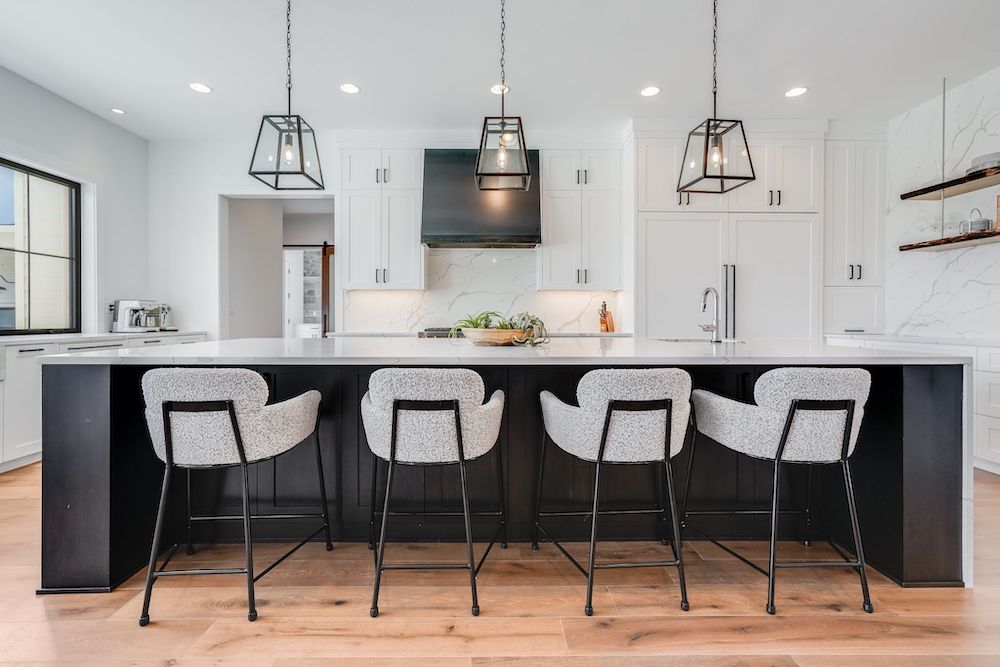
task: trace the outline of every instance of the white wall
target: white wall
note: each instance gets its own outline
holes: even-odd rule
[[[104,331],[110,326],[106,305],[118,297],[160,298],[164,296],[150,290],[147,269],[147,141],[0,67],[0,156],[44,170],[82,183],[83,244],[83,331]]]
[[[334,241],[334,217],[332,213],[322,214],[286,214],[284,216],[284,227],[283,242],[287,245],[320,245],[325,242],[332,245]]]
[[[939,96],[889,121],[887,152],[888,188],[886,299],[886,332],[908,335],[1000,338],[1000,244],[934,252],[898,252],[898,245],[940,237],[941,203],[935,202],[900,201],[899,194],[941,180],[941,100]],[[973,157],[1000,150],[1000,68],[948,91],[945,136],[945,172],[947,179],[963,175]],[[957,234],[959,222],[968,217],[970,209],[977,206],[987,218],[997,219],[999,186],[944,200],[945,235]]]
[[[223,323],[222,332],[225,338],[279,337],[283,335],[283,291],[282,210],[280,202],[274,200],[256,199],[226,198],[227,213],[223,220],[227,271],[223,303],[227,316]]]

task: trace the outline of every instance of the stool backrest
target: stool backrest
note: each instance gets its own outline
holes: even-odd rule
[[[691,379],[688,373],[680,369],[661,368],[657,369],[601,369],[590,371],[580,380],[577,389],[578,404],[590,420],[598,420],[603,424],[610,400],[639,401],[671,399],[670,455],[675,456],[683,447],[690,411]],[[611,417],[605,449],[605,460],[622,461],[655,461],[664,459],[666,415],[665,411],[645,412],[616,412]]]
[[[843,401],[852,399],[855,403],[847,456],[853,452],[871,387],[871,375],[867,370],[858,368],[790,368],[774,369],[763,374],[757,381],[754,388],[755,401],[759,407],[775,413],[775,419],[786,417],[793,400]],[[837,461],[842,456],[846,411],[797,411],[793,420],[782,460]]]
[[[368,398],[371,402],[370,418],[365,424],[370,446],[383,453],[388,453],[388,439],[393,403],[398,400],[433,401],[458,400],[463,440],[466,458],[470,458],[484,447],[492,447],[497,437],[495,429],[484,424],[482,417],[485,388],[482,378],[474,370],[459,368],[382,368],[371,374],[368,387]],[[401,462],[458,462],[457,438],[454,413],[450,409],[446,411],[400,411],[398,417],[396,459]]]
[[[261,375],[249,369],[195,368],[159,368],[144,373],[142,380],[146,420],[155,453],[162,460],[167,461],[162,403],[170,401],[181,402],[232,401],[238,420],[242,423],[252,423],[260,413],[268,398],[268,387]],[[209,466],[238,460],[236,440],[228,411],[216,412],[173,412],[170,417],[173,460],[175,464],[185,466]]]

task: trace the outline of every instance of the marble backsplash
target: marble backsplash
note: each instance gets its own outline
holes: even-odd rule
[[[941,202],[900,201],[899,194],[941,180],[941,97],[935,98],[890,121],[887,146],[888,198],[886,273],[886,333],[901,335],[1000,338],[1000,243],[935,252],[898,252],[898,245],[941,237],[942,211]],[[944,168],[947,179],[963,175],[974,157],[1000,150],[1000,67],[947,92]],[[985,217],[996,219],[1000,186],[944,200],[944,235],[958,234],[961,221],[969,217],[970,209],[979,208]]]
[[[602,301],[607,301],[609,309],[617,316],[617,293],[601,291],[536,291],[537,269],[536,251],[532,249],[432,249],[428,251],[426,290],[395,290],[391,291],[359,290],[346,292],[344,296],[344,332],[376,331],[418,331],[428,327],[451,326],[456,320],[481,310],[496,310],[507,315],[527,311],[539,316],[553,332],[593,332],[599,330],[598,309]]]

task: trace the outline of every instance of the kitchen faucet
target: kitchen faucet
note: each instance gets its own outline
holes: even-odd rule
[[[710,286],[703,291],[701,299],[701,311],[706,313],[708,297],[711,294],[714,298],[714,314],[711,324],[704,324],[700,325],[703,331],[712,333],[711,342],[716,343],[721,342],[719,326],[719,295],[716,289]]]

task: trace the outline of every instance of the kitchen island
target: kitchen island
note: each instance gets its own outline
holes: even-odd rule
[[[529,539],[542,423],[538,395],[543,388],[574,404],[576,382],[592,368],[677,366],[691,372],[694,387],[752,402],[754,380],[769,369],[784,366],[861,366],[871,371],[873,384],[852,466],[868,563],[903,586],[959,586],[971,582],[971,456],[963,439],[970,358],[837,347],[802,341],[760,341],[718,344],[623,338],[559,338],[537,348],[478,348],[466,340],[349,337],[320,339],[251,339],[43,356],[42,592],[109,591],[145,566],[163,467],[153,454],[143,416],[141,375],[151,368],[167,366],[229,366],[253,368],[266,377],[273,400],[283,400],[312,388],[323,394],[319,427],[336,540],[367,540],[373,466],[361,423],[359,404],[371,372],[385,366],[472,367],[483,376],[487,390],[504,389],[507,402],[500,436],[511,541]],[[700,436],[689,509],[760,508],[770,503],[771,464],[739,456]],[[805,466],[792,466],[783,480],[782,498],[790,498],[789,508],[811,506],[809,527],[798,514],[782,515],[781,537],[851,543],[840,471],[818,466],[810,484]],[[462,539],[461,522],[420,516],[418,512],[455,507],[460,497],[457,469],[404,467],[394,485],[393,502],[417,514],[396,519],[390,532],[396,540]],[[308,512],[315,508],[315,456],[305,446],[254,467],[251,478],[254,514]],[[546,503],[577,509],[590,503],[592,466],[558,452],[546,465]],[[238,470],[192,471],[191,508],[196,514],[239,513]],[[656,502],[659,480],[652,466],[611,466],[603,494],[610,506]],[[712,514],[697,518],[700,531],[735,539],[766,539],[768,521]],[[496,455],[469,463],[471,503],[483,508],[494,501]],[[659,533],[655,517],[624,517],[604,523],[601,534],[610,539],[655,539]],[[255,540],[291,540],[303,535],[307,526],[261,520],[254,524]],[[167,538],[184,541],[186,477],[178,474]],[[239,525],[195,524],[194,542],[240,538]],[[584,538],[586,524],[577,517],[556,527],[567,539]],[[681,488],[689,449],[674,467]],[[480,525],[476,533],[485,538],[490,528]]]

